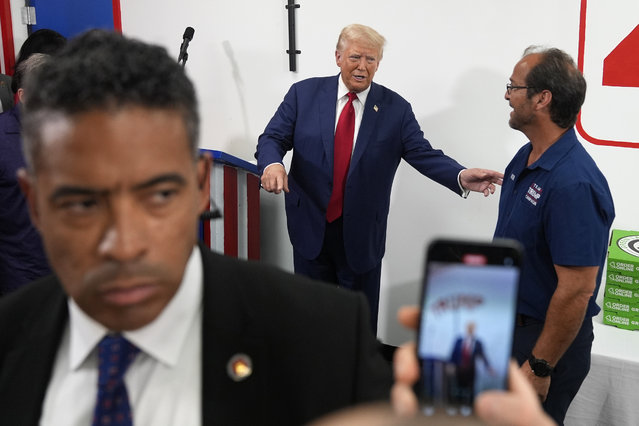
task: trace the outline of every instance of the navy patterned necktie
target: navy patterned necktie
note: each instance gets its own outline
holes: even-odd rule
[[[129,426],[133,425],[132,414],[124,379],[124,374],[140,350],[127,340],[120,334],[109,334],[102,339],[98,345],[99,372],[98,385],[98,394],[93,419],[92,426]]]

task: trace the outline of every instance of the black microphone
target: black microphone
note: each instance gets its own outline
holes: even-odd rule
[[[222,212],[221,211],[217,206],[213,200],[214,199],[210,198],[210,204],[209,210],[202,213],[201,212],[200,219],[202,221],[208,221],[222,218],[223,216]]]
[[[188,58],[188,54],[187,51],[189,43],[192,39],[194,34],[194,29],[191,27],[187,27],[183,35],[183,40],[181,45],[179,54],[178,59],[178,64],[180,64],[184,67],[185,64]]]
[[[200,216],[200,220],[202,221],[206,221],[218,219],[222,218],[223,216],[221,212],[217,207],[213,206],[212,205],[212,210],[203,212]]]

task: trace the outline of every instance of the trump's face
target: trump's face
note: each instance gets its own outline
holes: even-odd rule
[[[195,160],[189,147],[185,125],[181,114],[176,111],[131,106],[114,111],[95,110],[71,116],[54,118],[42,126],[40,148],[34,161],[34,174],[21,175],[21,183],[28,199],[34,222],[41,232],[50,263],[68,295],[91,317],[111,330],[130,330],[139,328],[154,320],[174,296],[181,282],[186,263],[194,247],[199,214],[208,204],[208,177],[210,165],[207,160]]]
[[[379,49],[367,43],[355,40],[347,42],[342,49],[335,52],[337,65],[340,67],[342,79],[349,91],[357,93],[361,92],[369,87],[378,68],[381,57]]]

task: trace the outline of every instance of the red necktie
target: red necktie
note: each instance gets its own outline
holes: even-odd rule
[[[468,366],[470,363],[470,355],[471,357],[470,348],[471,342],[469,341],[464,340],[462,346],[461,366]]]
[[[333,185],[333,191],[327,209],[326,218],[329,223],[334,221],[342,215],[343,203],[345,184],[351,158],[353,144],[355,123],[355,113],[352,101],[358,97],[355,92],[348,93],[349,100],[341,112],[336,129],[334,141]]]

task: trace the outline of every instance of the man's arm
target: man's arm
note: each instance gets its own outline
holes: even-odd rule
[[[583,267],[554,265],[558,278],[557,288],[552,296],[547,312],[544,327],[532,351],[532,355],[547,361],[554,367],[558,362],[575,338],[582,324],[589,301],[595,289],[598,266],[591,266]],[[524,362],[521,369],[531,382],[542,399],[546,398],[551,381],[550,377],[537,377],[532,371],[528,363]]]
[[[401,134],[404,152],[402,156],[408,163],[422,174],[443,185],[466,198],[470,191],[480,192],[487,196],[493,193],[496,189],[495,185],[502,185],[503,174],[496,171],[476,168],[466,169],[456,161],[444,154],[441,150],[433,148],[425,137],[409,105],[406,104],[407,112],[403,117]],[[454,184],[452,179],[453,175],[455,177]]]
[[[478,340],[477,344],[479,347],[479,356],[481,357],[485,367],[488,371],[491,374],[495,374],[495,370],[492,367],[488,359],[484,350],[482,342]]]
[[[281,163],[286,152],[293,148],[293,137],[297,116],[297,90],[295,84],[289,90],[273,116],[265,128],[264,132],[259,136],[255,156],[257,163],[259,173],[261,174],[265,172],[267,168],[275,163]]]

